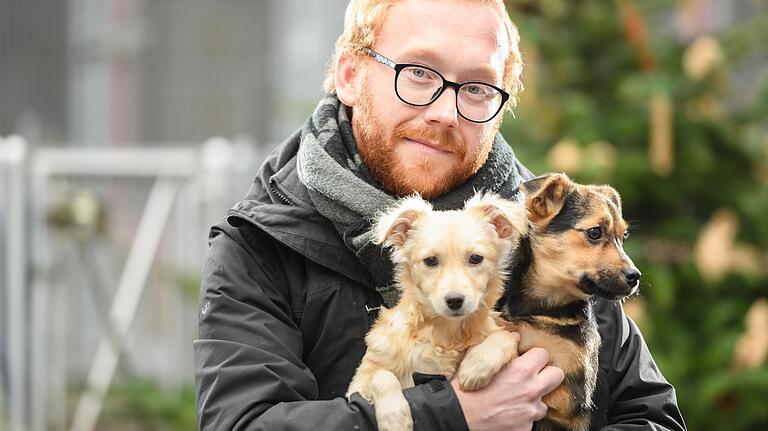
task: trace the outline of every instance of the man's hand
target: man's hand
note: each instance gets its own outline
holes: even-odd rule
[[[534,422],[543,418],[547,412],[547,406],[541,401],[542,397],[556,388],[565,379],[562,369],[547,365],[550,356],[544,348],[532,348],[524,354],[511,361],[493,378],[488,386],[477,392],[465,392],[460,389],[455,377],[451,383],[457,395],[469,427],[471,431],[486,430],[530,431]]]

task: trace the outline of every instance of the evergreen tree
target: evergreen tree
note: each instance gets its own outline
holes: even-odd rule
[[[637,321],[661,370],[676,388],[679,403],[690,429],[768,430],[768,365],[768,195],[768,75],[758,66],[768,64],[764,44],[768,37],[768,9],[754,2],[752,15],[744,22],[713,34],[679,35],[696,1],[568,0],[513,0],[507,5],[522,34],[526,89],[513,119],[505,120],[503,132],[521,159],[535,172],[564,171],[581,183],[609,183],[621,193],[632,236],[624,247],[643,273],[640,295],[625,303],[625,309]],[[733,96],[738,83],[732,74],[758,70],[744,101]]]

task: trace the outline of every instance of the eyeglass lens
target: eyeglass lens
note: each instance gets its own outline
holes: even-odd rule
[[[444,82],[442,77],[430,69],[414,66],[407,66],[400,71],[396,83],[396,89],[398,96],[406,102],[415,105],[426,105],[432,102],[440,94]],[[498,111],[503,99],[501,93],[493,87],[480,83],[465,83],[459,88],[457,96],[457,108],[460,114],[472,121],[483,122],[493,117]]]

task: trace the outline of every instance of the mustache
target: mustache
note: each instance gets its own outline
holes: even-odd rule
[[[405,138],[409,138],[414,140],[432,142],[438,142],[442,148],[446,149],[458,155],[462,158],[466,155],[466,147],[464,144],[463,139],[451,130],[438,130],[426,127],[415,127],[403,124],[396,127],[393,133],[393,139],[398,140]]]

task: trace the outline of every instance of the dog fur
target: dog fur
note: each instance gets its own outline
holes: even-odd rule
[[[374,227],[375,241],[392,247],[396,281],[401,291],[401,299],[395,307],[383,310],[366,338],[367,350],[348,389],[347,396],[357,392],[374,405],[378,426],[382,430],[410,430],[413,425],[409,406],[402,392],[403,388],[413,386],[412,373],[441,374],[450,379],[458,371],[458,381],[463,390],[476,390],[484,387],[502,366],[517,355],[519,335],[504,330],[498,325],[502,322],[493,308],[501,296],[510,257],[528,223],[524,206],[490,195],[478,195],[467,201],[463,210],[449,211],[433,211],[431,205],[416,196],[405,199],[396,207],[382,216]]]
[[[509,322],[505,327],[520,334],[519,351],[524,352],[533,347],[543,347],[550,353],[550,364],[563,368],[565,381],[542,399],[548,407],[548,415],[536,424],[533,429],[538,431],[559,430],[587,431],[589,426],[593,407],[591,401],[596,382],[600,339],[589,299],[595,294],[613,300],[631,296],[638,289],[640,273],[622,248],[627,235],[627,222],[623,219],[620,195],[610,186],[581,185],[573,182],[564,174],[553,174],[526,181],[521,187],[526,196],[525,204],[529,214],[529,230],[522,236],[510,270],[510,280],[498,306],[503,318]]]

